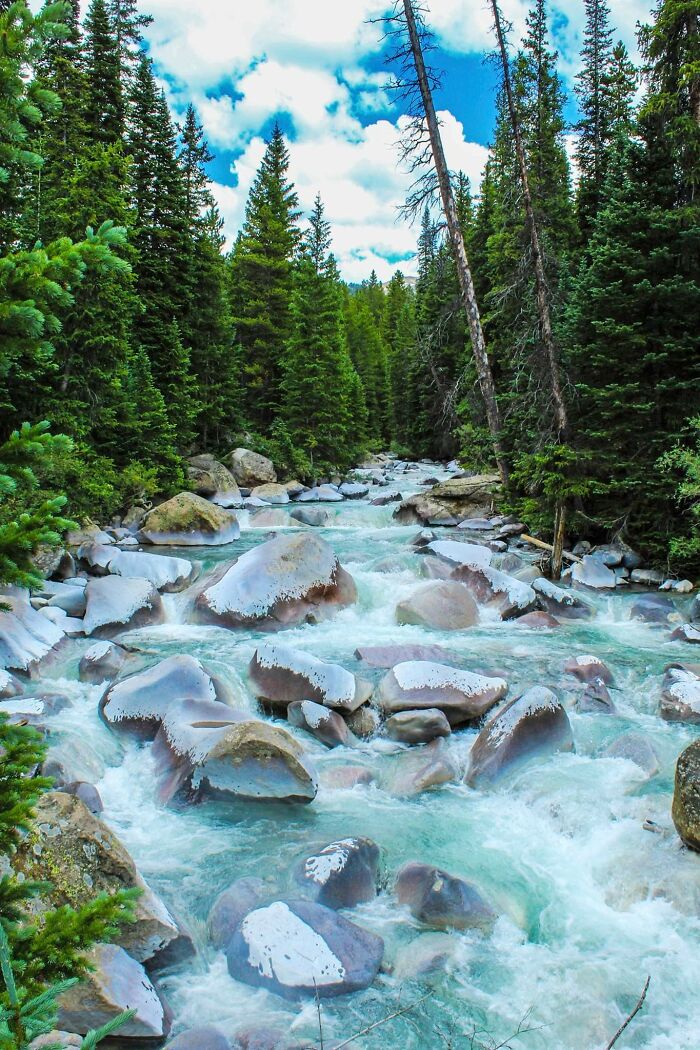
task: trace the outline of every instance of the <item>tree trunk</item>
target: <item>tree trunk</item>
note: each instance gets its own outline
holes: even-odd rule
[[[467,316],[472,346],[480,389],[483,397],[494,454],[502,481],[506,485],[508,478],[508,469],[501,440],[500,420],[493,377],[489,361],[471,272],[458,216],[430,86],[427,74],[412,0],[403,0],[403,4],[412,55],[416,71],[440,192],[443,209],[457,269],[462,304]]]

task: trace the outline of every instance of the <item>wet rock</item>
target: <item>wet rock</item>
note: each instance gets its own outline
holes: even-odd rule
[[[602,678],[595,678],[587,684],[585,688],[576,700],[576,710],[581,713],[615,714],[616,709],[608,690]]]
[[[296,507],[290,513],[289,517],[304,525],[312,527],[322,527],[327,525],[331,519],[331,514],[325,509],[318,507]]]
[[[632,583],[650,587],[658,587],[663,581],[664,577],[661,571],[653,569],[634,568],[631,572],[630,579]]]
[[[590,555],[584,555],[581,560],[572,566],[571,577],[575,586],[596,590],[614,589],[617,585],[617,578],[614,572],[600,560]]]
[[[670,636],[672,640],[678,640],[692,644],[700,644],[700,623],[686,623],[675,629]]]
[[[349,746],[352,741],[352,736],[345,721],[337,712],[312,701],[307,700],[291,702],[287,709],[287,717],[290,724],[308,732],[322,743],[331,748],[338,746]]]
[[[668,578],[659,587],[659,591],[671,591],[680,594],[688,594],[693,592],[693,583],[687,579],[680,580]]]
[[[426,524],[438,526],[446,526],[457,525],[461,519],[461,515],[455,515],[446,504],[433,498],[430,493],[417,493],[403,500],[394,512],[393,517],[400,524],[412,525],[417,524]]]
[[[127,850],[109,828],[91,812],[78,795],[55,791],[42,796],[36,806],[36,818],[31,835],[23,843],[17,856],[17,869],[30,879],[49,880],[52,884],[51,891],[37,900],[38,914],[47,906],[56,907],[66,905],[76,907],[91,901],[100,893],[111,893],[124,888],[138,888],[142,892],[136,903],[136,922],[122,926],[117,941],[138,961],[149,960],[178,936],[177,925],[164,905],[144,881]]]
[[[494,527],[490,519],[483,517],[470,517],[458,523],[458,529],[463,530],[478,532],[492,531]]]
[[[700,850],[700,740],[695,740],[679,756],[676,767],[674,792],[672,808],[672,818],[678,834],[685,845],[694,850]]]
[[[591,618],[594,610],[577,595],[558,586],[543,577],[539,577],[530,584],[538,597],[538,601],[549,613],[569,619]]]
[[[580,681],[586,683],[591,682],[596,679],[600,679],[606,684],[611,684],[613,680],[612,672],[598,657],[591,655],[580,655],[566,661],[563,668],[564,672],[574,675]]]
[[[479,618],[477,605],[467,589],[462,584],[452,581],[436,581],[425,584],[417,589],[412,595],[399,603],[396,608],[396,617],[399,624],[421,625],[440,630],[461,630],[476,624]]]
[[[300,862],[295,871],[295,881],[312,900],[333,909],[349,908],[373,899],[377,896],[379,859],[380,855],[378,845],[368,838],[347,838],[332,842]]]
[[[445,749],[443,739],[437,739],[421,747],[417,747],[399,757],[388,774],[386,788],[393,796],[404,798],[415,796],[433,788],[456,781],[459,775],[457,767]]]
[[[357,765],[343,765],[323,769],[321,773],[321,782],[323,786],[332,789],[349,790],[359,785],[368,785],[374,783],[376,779],[372,771],[363,766]]]
[[[84,682],[99,683],[113,680],[122,670],[128,659],[128,653],[120,646],[110,641],[100,641],[91,646],[82,656],[79,665],[79,679]]]
[[[409,980],[421,978],[446,969],[455,958],[456,950],[455,938],[446,933],[425,933],[415,938],[408,944],[400,947],[396,954],[392,973],[395,978],[401,980]]]
[[[409,862],[400,869],[397,876],[395,891],[399,904],[407,906],[414,917],[427,925],[440,929],[491,929],[497,915],[473,885],[436,867],[417,862]]]
[[[268,887],[262,879],[254,877],[244,877],[236,880],[216,898],[208,915],[208,929],[211,942],[215,949],[225,949],[237,927],[245,916],[262,902],[269,893]]]
[[[700,623],[700,595],[697,595],[692,601],[688,615],[689,622],[694,623]]]
[[[20,723],[43,727],[47,717],[55,714],[69,705],[69,701],[64,696],[52,696],[30,697],[22,695],[14,698],[0,701],[0,713],[6,716],[11,723],[16,724]]]
[[[37,670],[39,664],[65,637],[64,630],[31,607],[26,592],[20,595],[10,594],[2,594],[2,604],[9,607],[6,611],[0,610],[0,669],[10,671],[14,670],[30,672]]]
[[[153,746],[161,782],[160,798],[166,803],[179,794],[192,798],[211,798],[227,801],[244,798],[264,801],[311,802],[317,793],[317,775],[298,741],[285,729],[257,720],[242,720],[242,716],[222,704],[185,701],[167,712]]]
[[[306,1041],[298,1042],[294,1040],[290,1041],[290,1037],[278,1029],[265,1026],[255,1026],[238,1030],[235,1034],[233,1044],[234,1050],[313,1050],[311,1042]]]
[[[161,504],[147,513],[140,527],[139,537],[144,542],[156,545],[201,546],[226,544],[238,538],[240,531],[236,515],[191,492],[183,492]]]
[[[23,687],[19,679],[7,671],[0,669],[0,700],[5,700],[14,698],[21,695],[23,691]]]
[[[339,487],[339,492],[347,499],[355,500],[365,498],[369,493],[369,487],[363,483],[344,482]]]
[[[212,1026],[207,1026],[187,1030],[183,1032],[167,1044],[164,1050],[232,1050],[230,1042],[219,1029]]]
[[[59,1025],[82,1034],[106,1024],[128,1008],[136,1011],[135,1015],[119,1029],[119,1038],[161,1038],[167,1035],[168,1026],[163,1005],[142,966],[120,947],[110,944],[98,944],[88,955],[93,967],[78,984],[62,994],[59,1000]]]
[[[357,591],[353,579],[341,566],[331,546],[317,535],[305,532],[276,537],[241,555],[216,583],[205,588],[197,599],[196,606],[200,620],[226,627],[253,626],[265,629],[273,629],[303,622],[315,622],[357,601]]]
[[[663,682],[660,706],[660,715],[664,720],[674,722],[682,722],[690,724],[700,724],[700,677],[692,672],[681,668],[671,667],[666,670]]]
[[[340,502],[345,499],[338,489],[331,485],[323,484],[307,490],[297,497],[297,503],[316,502]]]
[[[307,490],[308,486],[307,486],[295,479],[284,483],[284,486],[292,500],[297,497]]]
[[[272,461],[263,456],[244,448],[237,448],[230,455],[229,459],[231,472],[239,486],[252,489],[257,486],[277,482],[277,476]]]
[[[65,784],[61,786],[60,790],[69,795],[73,795],[82,801],[93,816],[98,816],[103,812],[104,808],[101,797],[97,789],[94,785],[87,782],[79,781],[73,781]]]
[[[539,610],[535,610],[518,617],[512,621],[514,626],[529,629],[552,629],[561,626],[561,622],[549,613]]]
[[[87,608],[83,622],[85,634],[104,636],[118,631],[162,623],[165,617],[162,600],[158,591],[151,582],[145,579],[129,579],[117,576],[107,576],[90,580],[86,589]]]
[[[427,544],[424,549],[451,566],[487,567],[491,564],[492,554],[489,548],[481,545],[451,540],[436,540]]]
[[[630,612],[631,619],[638,620],[647,623],[662,624],[666,625],[680,618],[675,605],[671,599],[664,595],[656,593],[639,595],[632,604]]]
[[[427,493],[412,497],[404,501],[394,514],[401,523],[427,522],[450,519],[456,524],[471,516],[489,516],[494,502],[501,494],[500,478],[496,475],[475,475],[471,477],[454,478],[436,486]]]
[[[511,702],[481,730],[472,748],[466,781],[471,787],[480,788],[493,786],[506,776],[516,771],[529,761],[546,757],[554,753],[573,751],[573,738],[567,714],[552,691],[544,687],[534,687]]]
[[[256,987],[261,987],[287,998],[338,996],[369,987],[378,973],[383,954],[383,940],[349,921],[330,909],[310,901],[280,900],[250,912],[242,922],[228,946],[227,957],[229,971],[234,978]]]
[[[362,739],[368,739],[375,735],[379,728],[381,723],[381,719],[376,709],[368,704],[364,704],[359,708],[345,716],[345,721],[348,728],[353,735]]]
[[[160,592],[176,592],[181,591],[190,585],[198,575],[198,567],[186,559],[148,553],[110,548],[103,545],[92,544],[81,547],[79,551],[79,558],[92,569],[98,568],[105,571],[100,575],[110,574],[128,578],[148,579]]]
[[[85,587],[72,587],[67,585],[63,585],[60,591],[51,596],[47,606],[62,609],[69,617],[82,618],[85,613],[86,606]]]
[[[623,734],[610,744],[603,754],[607,757],[626,759],[634,763],[650,777],[656,775],[660,770],[660,763],[659,758],[653,746],[645,735],[631,731]]]
[[[284,505],[289,503],[290,497],[287,488],[283,485],[275,483],[266,483],[268,484],[258,485],[253,488],[251,492],[252,497],[262,500],[266,503],[276,505]]]
[[[311,700],[326,707],[351,712],[369,700],[372,690],[371,684],[360,679],[340,665],[322,661],[307,652],[276,643],[267,643],[257,648],[249,666],[249,675],[256,697],[275,706],[285,707],[294,701]]]
[[[446,716],[441,710],[434,708],[428,708],[421,710],[410,710],[402,711],[388,718],[384,726],[384,730],[389,739],[408,744],[420,744],[427,743],[434,739],[449,736],[451,732],[450,724]]]
[[[383,507],[395,502],[400,502],[402,498],[401,494],[397,492],[391,492],[375,497],[369,502],[373,506]]]
[[[355,650],[355,657],[369,667],[376,668],[391,668],[399,663],[409,661],[431,661],[443,663],[459,662],[459,656],[438,645],[407,644],[408,645],[362,646]]]
[[[82,620],[74,617],[69,617],[63,609],[46,605],[39,609],[40,615],[44,616],[61,629],[66,637],[76,637],[85,633]]]
[[[461,565],[453,570],[452,577],[464,585],[479,604],[495,607],[504,620],[528,611],[534,606],[536,598],[534,590],[526,583],[488,566],[477,566]]]
[[[508,688],[505,679],[491,678],[445,665],[423,661],[409,661],[395,666],[381,681],[379,691],[381,707],[388,716],[401,711],[422,710],[437,708],[445,714],[451,726],[478,719],[495,705],[505,694]]]
[[[107,690],[100,702],[100,714],[109,726],[135,732],[145,736],[154,736],[167,713],[182,700],[228,703],[231,698],[228,688],[219,678],[211,675],[198,659],[186,654],[166,658],[152,667],[117,682]]]

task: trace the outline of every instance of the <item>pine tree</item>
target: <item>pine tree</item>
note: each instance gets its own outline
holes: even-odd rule
[[[366,285],[349,297],[346,304],[345,317],[348,345],[353,365],[362,383],[367,411],[367,428],[369,437],[377,444],[384,444],[389,439],[391,411],[387,354],[378,320],[372,309],[372,298],[375,293],[375,286],[369,284],[370,298],[363,294]]]
[[[244,226],[233,250],[231,262],[232,307],[237,339],[241,347],[245,388],[244,412],[251,426],[262,432],[268,430],[281,408],[282,361],[291,329],[290,307],[293,278],[293,263],[299,240],[297,224],[297,194],[288,179],[289,156],[281,130],[276,125],[247,200]]]
[[[105,0],[91,0],[85,22],[84,57],[86,79],[85,116],[91,142],[111,144],[120,140],[124,130],[125,103],[121,72],[120,54],[116,36]]]

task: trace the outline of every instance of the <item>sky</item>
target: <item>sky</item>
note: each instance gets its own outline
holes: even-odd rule
[[[289,138],[290,177],[296,185],[301,210],[308,214],[317,193],[321,194],[333,232],[333,247],[344,279],[360,282],[374,269],[383,281],[399,268],[412,275],[417,232],[398,216],[411,179],[399,164],[397,145],[404,116],[386,88],[383,29],[371,21],[385,10],[385,0],[195,0],[142,0],[141,9],[155,18],[145,32],[146,43],[176,119],[192,100],[215,157],[209,172],[230,241],[242,225],[246,198],[265,148],[265,139],[277,119]],[[493,125],[496,70],[485,58],[492,47],[488,6],[483,0],[430,0],[427,18],[438,44],[431,60],[444,70],[443,85],[436,98],[448,162],[452,170],[465,170],[477,191]],[[585,16],[582,0],[550,0],[553,36],[566,89],[571,93],[577,69]],[[636,23],[649,20],[649,0],[610,0],[612,22],[634,57]],[[510,38],[516,42],[524,31],[528,0],[502,0],[502,10],[514,27]],[[575,120],[573,95],[566,116]]]

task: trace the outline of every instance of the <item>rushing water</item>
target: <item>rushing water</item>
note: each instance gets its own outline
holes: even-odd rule
[[[52,682],[75,701],[54,719],[53,730],[84,778],[96,782],[105,804],[105,818],[126,843],[141,871],[198,943],[198,957],[167,973],[160,982],[175,1015],[175,1030],[213,1022],[229,1033],[246,1024],[270,1024],[316,1046],[318,1021],[315,1004],[292,1003],[230,979],[223,954],[206,945],[206,915],[216,896],[235,878],[258,874],[283,891],[296,859],[335,838],[363,835],[381,846],[385,888],[374,901],[347,912],[349,917],[384,937],[386,970],[366,992],[322,1002],[324,1044],[328,1048],[406,1004],[422,999],[414,1009],[389,1021],[352,1044],[367,1050],[490,1047],[524,1027],[508,1044],[522,1050],[592,1050],[603,1048],[638,998],[647,975],[652,979],[645,1007],[617,1045],[642,1050],[683,1050],[700,1044],[700,858],[681,848],[669,816],[675,758],[693,737],[692,727],[666,723],[656,714],[663,665],[680,657],[683,643],[668,641],[669,632],[629,620],[629,594],[598,599],[595,620],[566,622],[555,631],[530,631],[491,619],[476,628],[450,633],[395,625],[394,606],[420,583],[422,560],[410,546],[417,529],[393,524],[392,507],[374,508],[364,501],[331,506],[332,525],[320,531],[358,582],[360,602],[324,624],[287,629],[278,638],[371,677],[353,658],[357,646],[413,642],[439,643],[462,656],[465,668],[495,670],[508,677],[510,697],[534,684],[549,684],[570,708],[576,692],[561,667],[572,654],[595,653],[612,668],[617,715],[570,713],[577,751],[531,765],[507,786],[486,794],[455,783],[409,799],[395,798],[375,784],[340,791],[322,787],[311,806],[212,803],[170,810],[156,802],[149,745],[114,736],[97,718],[100,688],[77,682],[77,660],[91,642],[77,639],[50,671]],[[501,914],[492,934],[452,933],[448,967],[423,979],[403,981],[389,971],[398,949],[427,932],[391,897],[392,874],[407,860],[423,860],[476,883]],[[187,625],[187,597],[170,595],[167,624],[129,633],[129,642],[141,648],[144,667],[169,654],[189,652],[230,681],[242,710],[257,711],[246,682],[246,669],[260,634]],[[319,769],[352,761],[379,772],[396,760],[384,740],[328,751],[301,733]],[[632,728],[648,736],[660,757],[661,772],[650,779],[631,761],[601,756],[612,740]],[[224,548],[181,551],[209,565],[232,558],[269,536],[244,513],[242,539]],[[447,746],[463,770],[476,730],[455,731]],[[425,472],[414,472],[396,486],[405,494],[416,490]],[[647,819],[658,825],[656,834],[643,828]]]

